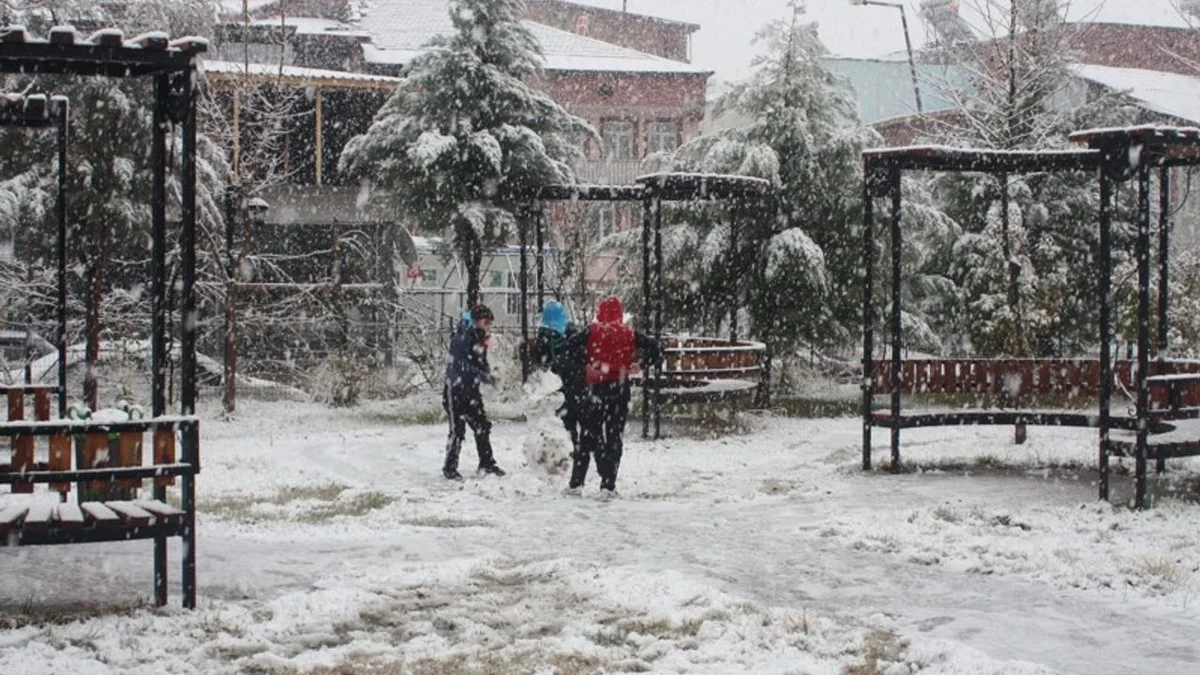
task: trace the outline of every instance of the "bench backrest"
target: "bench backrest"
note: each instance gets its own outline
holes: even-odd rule
[[[1097,395],[1100,381],[1100,363],[1098,359],[906,359],[901,361],[901,391],[905,394],[983,394],[1019,396],[1054,394],[1093,398]],[[1200,372],[1200,361],[1151,361],[1149,375]],[[1112,373],[1114,385],[1132,391],[1137,363],[1128,360],[1113,362]],[[885,394],[891,392],[891,361],[878,359],[875,363],[874,393]],[[1163,407],[1167,402],[1165,393],[1152,387],[1150,392],[1152,407]],[[1194,392],[1189,392],[1183,405],[1200,405],[1200,387]]]
[[[71,482],[79,481],[79,499],[85,500],[130,499],[132,491],[142,487],[147,479],[160,486],[174,485],[176,475],[198,472],[197,460],[193,459],[187,468],[177,464],[177,431],[192,432],[199,423],[193,418],[165,418],[112,422],[85,420],[67,420],[23,422],[11,420],[0,424],[0,437],[12,438],[13,460],[8,472],[0,472],[0,483],[11,483],[14,492],[32,492],[35,483],[48,483],[50,490],[65,494],[70,491]],[[43,465],[33,461],[35,447],[44,443],[48,460]],[[147,441],[151,450],[146,454]]]
[[[4,393],[7,404],[7,421],[22,421],[26,419],[26,404],[30,397],[34,403],[34,419],[38,421],[50,420],[52,395],[58,392],[57,387],[42,385],[0,385],[0,393]],[[34,469],[35,445],[32,437],[26,436],[12,437],[10,471],[29,471]],[[13,485],[13,493],[30,493],[34,490],[31,484]]]

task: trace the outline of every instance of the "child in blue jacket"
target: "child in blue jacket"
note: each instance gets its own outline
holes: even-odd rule
[[[451,338],[446,373],[443,405],[449,417],[449,436],[443,471],[444,477],[451,480],[463,480],[458,468],[459,457],[467,425],[471,427],[474,433],[479,462],[479,473],[504,476],[505,472],[496,464],[490,441],[491,424],[487,417],[479,386],[493,381],[487,357],[487,341],[494,315],[487,306],[479,305],[465,313],[459,326]]]

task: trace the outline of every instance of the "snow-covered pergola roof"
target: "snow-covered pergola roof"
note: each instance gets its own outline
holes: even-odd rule
[[[1071,70],[1077,77],[1126,95],[1138,102],[1140,107],[1186,122],[1200,123],[1200,78],[1192,76],[1167,72],[1093,65],[1076,64],[1071,66]]]
[[[187,37],[171,40],[166,32],[149,32],[126,40],[121,30],[112,28],[102,29],[85,38],[71,26],[57,26],[51,29],[48,38],[42,39],[31,35],[23,25],[0,26],[0,42],[3,46],[2,72],[29,74],[35,73],[52,74],[101,75],[111,77],[127,77],[188,70],[198,55],[207,51],[208,40],[198,37]]]
[[[1041,151],[962,148],[932,145],[866,149],[862,155],[865,170],[902,170],[959,171],[990,173],[1009,173],[1090,170],[1100,166],[1101,154],[1095,150],[1051,150]]]
[[[380,65],[405,65],[422,52],[431,38],[452,33],[454,29],[450,19],[448,0],[372,0],[365,8],[356,25],[372,37],[373,44],[364,46],[364,57],[368,63]],[[542,47],[545,69],[555,72],[617,72],[709,76],[711,71],[692,64],[673,60],[622,47],[526,20],[523,25],[531,31]]]

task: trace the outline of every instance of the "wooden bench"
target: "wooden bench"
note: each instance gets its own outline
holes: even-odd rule
[[[155,540],[155,601],[160,605],[167,603],[167,537],[182,537],[183,607],[195,608],[195,478],[199,471],[199,421],[194,417],[163,417],[142,420],[111,422],[85,420],[17,421],[0,422],[0,436],[12,439],[12,463],[0,466],[0,485],[10,485],[14,493],[32,493],[34,485],[46,485],[59,499],[12,503],[0,510],[0,546],[48,545],[147,539]],[[167,504],[166,487],[180,481],[181,509]],[[46,461],[32,460],[38,443],[44,443]],[[152,495],[138,498],[148,482],[152,487]],[[181,457],[176,458],[177,433],[180,439]],[[151,452],[142,452],[149,438]],[[74,490],[74,504],[66,499]]]
[[[1146,378],[1154,407],[1150,411],[1151,415],[1167,419],[1188,419],[1200,417],[1200,373],[1152,374]]]

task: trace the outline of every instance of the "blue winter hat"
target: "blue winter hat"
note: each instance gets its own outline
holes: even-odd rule
[[[549,328],[560,334],[565,334],[569,320],[569,315],[566,307],[561,302],[554,300],[550,300],[544,307],[541,320],[541,326]]]

